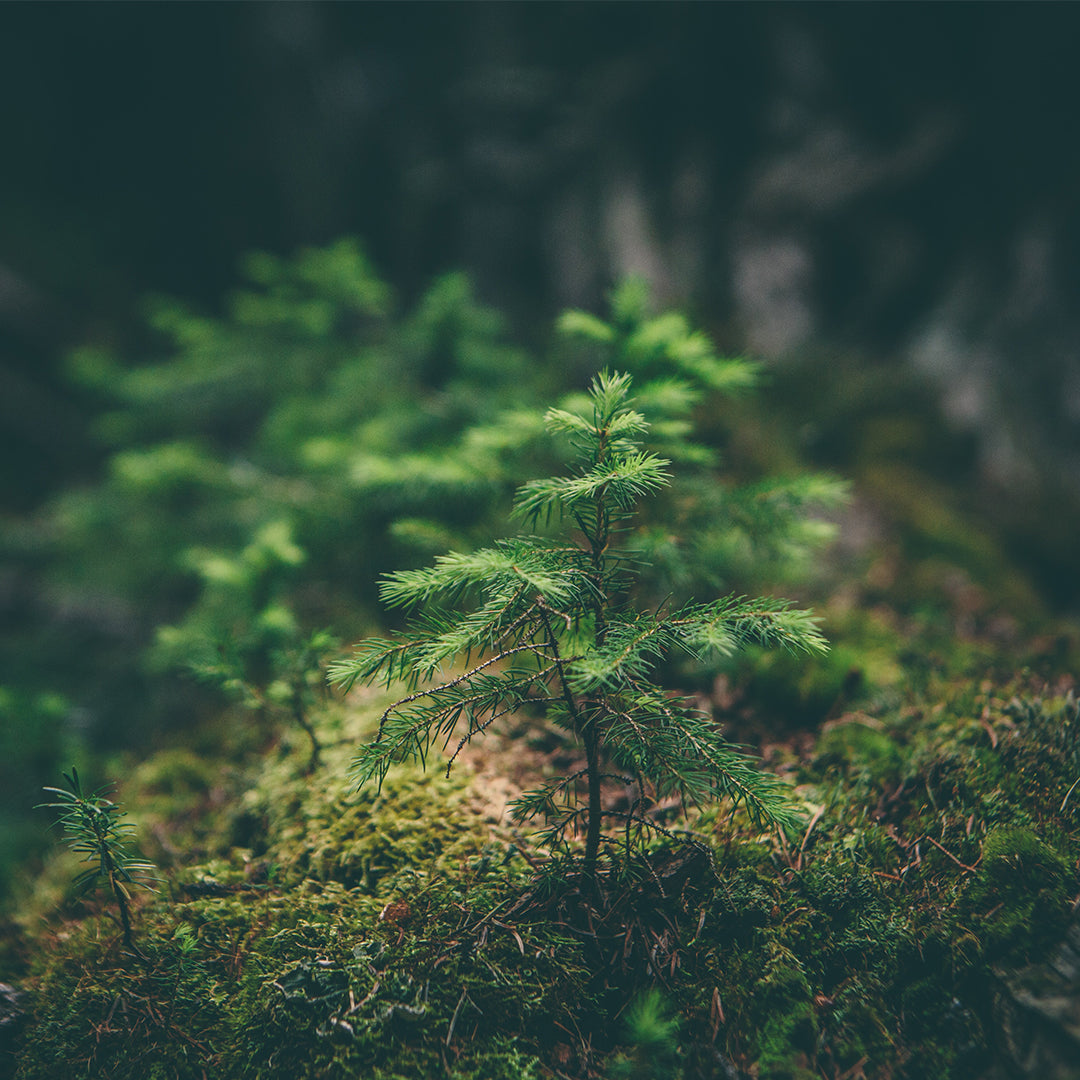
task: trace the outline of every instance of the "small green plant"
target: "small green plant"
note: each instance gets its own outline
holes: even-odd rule
[[[654,987],[641,995],[629,1008],[625,1017],[625,1036],[630,1048],[628,1053],[619,1054],[612,1064],[609,1074],[611,1080],[669,1080],[678,1074],[677,1055],[680,1018],[672,1015],[661,993]]]
[[[512,809],[518,820],[545,819],[542,841],[554,852],[585,827],[584,876],[594,881],[601,846],[614,840],[604,832],[604,822],[618,822],[627,852],[654,831],[667,832],[648,810],[672,795],[684,806],[726,797],[743,806],[755,821],[783,826],[797,818],[782,782],[725,741],[713,719],[650,680],[652,664],[669,652],[729,655],[750,641],[815,653],[827,648],[810,615],[778,600],[733,598],[639,611],[632,606],[634,584],[644,571],[638,551],[622,546],[639,500],[668,484],[668,461],[641,448],[648,424],[630,405],[630,376],[604,373],[595,380],[581,410],[550,409],[545,417],[549,431],[569,436],[579,463],[573,475],[531,481],[519,488],[515,512],[535,529],[556,522],[556,535],[520,536],[471,553],[442,555],[431,568],[395,572],[384,578],[380,594],[388,605],[425,609],[412,631],[359,644],[352,657],[331,665],[331,679],[347,690],[357,682],[404,680],[411,691],[385,709],[376,740],[363,748],[353,764],[357,783],[383,782],[392,763],[411,758],[425,763],[434,743],[455,744],[447,770],[467,744],[502,716],[519,711],[540,713],[571,734],[584,751],[584,767],[551,780],[517,800]],[[618,808],[604,803],[604,782],[614,781],[634,794]],[[466,670],[451,674],[462,658]]]
[[[151,881],[155,880],[155,865],[131,855],[127,847],[135,828],[119,820],[125,815],[119,805],[106,797],[107,787],[84,796],[77,770],[73,768],[70,776],[63,774],[69,788],[44,787],[45,791],[59,800],[38,806],[58,810],[57,824],[62,826],[71,849],[84,857],[83,861],[90,865],[75,878],[75,886],[88,892],[103,878],[117,906],[125,947],[137,956],[143,956],[133,939],[130,906],[132,897],[128,887],[135,886],[152,889]]]
[[[233,640],[227,637],[218,639],[216,646],[217,655],[211,660],[193,659],[188,666],[197,678],[222,690],[239,701],[259,717],[282,711],[304,732],[311,746],[304,773],[309,774],[320,765],[322,746],[311,717],[312,707],[326,691],[325,656],[341,644],[329,631],[321,630],[302,636],[293,629],[289,634],[290,640],[271,650],[266,659],[265,670],[261,673],[241,655]],[[204,650],[211,643],[201,642]]]
[[[311,746],[306,772],[311,773],[320,765],[321,745],[311,719],[311,707],[318,693],[326,691],[326,675],[324,660],[328,652],[338,647],[341,642],[327,631],[321,630],[312,633],[293,645],[276,651],[272,656],[276,677],[265,690],[267,700],[287,710],[294,723],[303,730]]]
[[[324,629],[305,633],[288,602],[287,589],[296,571],[306,560],[306,552],[294,542],[290,524],[283,519],[264,526],[237,556],[216,550],[192,550],[187,559],[202,579],[202,593],[180,624],[159,627],[152,659],[160,668],[187,670],[202,682],[219,688],[262,719],[273,713],[286,713],[306,734],[311,746],[307,772],[313,771],[319,764],[321,747],[309,713],[318,691],[326,689],[323,657],[340,643]]]

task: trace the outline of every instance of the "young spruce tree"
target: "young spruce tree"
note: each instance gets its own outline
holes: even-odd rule
[[[668,652],[731,654],[749,641],[813,653],[827,648],[810,615],[782,601],[733,597],[641,612],[632,607],[635,579],[643,572],[639,553],[621,545],[639,501],[669,483],[668,461],[641,448],[648,423],[630,406],[629,375],[603,373],[593,382],[584,411],[550,409],[545,417],[549,431],[569,435],[579,458],[572,475],[531,481],[519,488],[514,513],[536,529],[555,520],[556,531],[498,541],[493,548],[439,557],[431,568],[396,572],[384,578],[380,595],[389,606],[423,609],[411,630],[387,639],[369,639],[331,669],[331,679],[346,690],[356,683],[404,681],[410,692],[385,709],[376,740],[363,748],[353,764],[356,782],[383,781],[392,763],[410,759],[425,762],[434,744],[452,745],[447,770],[470,740],[507,714],[522,711],[544,714],[581,744],[586,767],[524,794],[511,808],[517,820],[546,819],[542,838],[553,850],[584,831],[584,873],[594,879],[607,823],[616,824],[628,850],[658,826],[647,812],[657,802],[674,794],[685,806],[725,797],[743,806],[755,821],[783,826],[796,818],[783,783],[725,741],[712,719],[650,680],[651,664]],[[605,780],[630,785],[637,795],[624,810],[604,806]]]
[[[75,887],[90,891],[101,879],[105,882],[117,906],[125,947],[136,956],[143,956],[134,940],[131,919],[131,887],[152,888],[151,882],[156,878],[154,865],[131,854],[128,844],[135,831],[133,826],[120,821],[126,815],[119,805],[106,797],[104,788],[84,796],[78,772],[74,767],[70,775],[64,774],[68,788],[45,787],[45,791],[59,800],[38,806],[60,811],[56,822],[62,826],[71,850],[83,856],[83,861],[91,864],[75,878]]]

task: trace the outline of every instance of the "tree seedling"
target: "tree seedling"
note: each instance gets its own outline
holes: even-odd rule
[[[59,811],[56,824],[62,826],[70,848],[84,857],[83,861],[90,865],[77,876],[74,883],[77,889],[88,891],[104,879],[117,906],[125,948],[142,959],[144,955],[134,942],[131,921],[129,887],[136,886],[152,889],[151,881],[155,880],[155,865],[132,855],[126,847],[135,831],[133,826],[120,820],[125,814],[118,804],[105,797],[107,787],[84,796],[77,770],[73,768],[71,775],[63,774],[69,788],[44,787],[44,791],[57,797],[58,801],[37,805]]]
[[[330,678],[346,690],[357,683],[404,681],[410,692],[384,710],[377,737],[353,761],[357,784],[383,782],[393,762],[426,759],[436,743],[450,750],[447,771],[472,739],[512,712],[539,713],[567,732],[584,750],[584,768],[549,780],[516,800],[511,810],[518,820],[544,819],[541,840],[553,851],[566,848],[572,835],[584,833],[583,872],[594,883],[600,848],[619,849],[607,826],[617,824],[627,853],[662,827],[648,811],[670,796],[685,806],[727,797],[761,824],[792,826],[798,817],[783,783],[725,740],[713,719],[650,679],[653,664],[669,653],[730,655],[749,642],[819,654],[827,647],[810,614],[782,601],[733,597],[641,612],[632,605],[635,584],[644,571],[638,552],[621,546],[639,501],[669,483],[668,461],[641,448],[648,424],[630,405],[630,376],[604,373],[595,379],[581,411],[548,410],[548,430],[570,436],[578,462],[572,474],[527,482],[518,492],[514,513],[535,531],[474,552],[441,556],[430,568],[395,572],[382,579],[381,596],[388,605],[423,610],[406,633],[361,642],[352,656],[331,666]],[[604,804],[604,782],[616,782],[634,793],[623,809]],[[554,536],[541,531],[554,523]]]
[[[262,680],[256,677],[231,640],[218,642],[216,659],[211,663],[200,661],[191,663],[190,668],[198,678],[221,689],[261,717],[276,711],[285,712],[309,740],[310,749],[304,773],[309,776],[321,763],[322,746],[312,720],[312,707],[320,691],[326,693],[325,655],[340,645],[339,640],[327,631],[319,630],[302,637],[294,633],[295,640],[270,652],[267,665],[268,671]]]

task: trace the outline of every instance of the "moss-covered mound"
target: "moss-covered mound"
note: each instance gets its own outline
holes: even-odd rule
[[[103,898],[69,896],[67,858],[47,869],[4,936],[7,978],[21,994],[5,1028],[16,1080],[81,1075],[115,1078],[452,1077],[976,1077],[1036,1066],[1047,1076],[1076,1076],[1077,1029],[1066,1006],[1079,995],[1060,964],[1080,887],[1080,708],[1066,678],[1051,686],[1033,676],[952,678],[924,670],[916,691],[893,688],[827,724],[818,735],[772,747],[773,766],[788,774],[806,808],[805,827],[788,836],[756,833],[742,816],[717,806],[692,823],[701,843],[667,843],[629,864],[614,864],[594,890],[569,865],[547,867],[507,823],[479,761],[452,776],[398,769],[379,793],[348,788],[347,761],[379,710],[371,700],[350,713],[332,704],[320,718],[324,764],[308,776],[301,734],[245,768],[207,761],[188,751],[165,752],[131,772],[120,793],[164,879],[159,892],[139,894],[134,925],[144,960],[125,953],[119,928]],[[518,735],[501,744],[507,772],[558,765]]]

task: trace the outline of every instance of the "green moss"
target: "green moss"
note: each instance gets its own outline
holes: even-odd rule
[[[978,876],[968,898],[973,919],[978,916],[978,933],[993,958],[1021,959],[1041,944],[1046,944],[1063,934],[1067,922],[1069,894],[1076,881],[1067,861],[1027,828],[1018,826],[995,826],[986,837]]]
[[[289,758],[269,756],[254,774],[217,774],[183,751],[168,751],[139,768],[129,785],[142,825],[152,824],[166,846],[190,834],[189,813],[201,809],[204,860],[172,871],[167,891],[146,900],[137,915],[137,937],[148,957],[145,966],[120,953],[116,929],[100,910],[82,911],[80,919],[35,929],[29,967],[35,1002],[33,1028],[20,1053],[19,1079],[53,1076],[57,1061],[112,1078],[230,1076],[424,1076],[443,1071],[444,1058],[453,1076],[536,1076],[538,1056],[511,1042],[513,1032],[550,1037],[552,1019],[580,1000],[589,974],[578,956],[579,946],[542,926],[536,933],[493,931],[481,957],[470,957],[454,934],[466,914],[502,904],[518,870],[506,867],[509,851],[484,816],[465,770],[448,779],[408,768],[394,772],[380,791],[352,791],[344,780],[349,745],[329,748],[327,770],[312,778],[299,777]],[[216,813],[207,795],[228,781],[235,789]],[[459,1001],[458,1024],[470,1037],[446,1040]],[[353,730],[371,725],[367,714],[353,721]]]
[[[128,789],[131,795],[138,797],[164,795],[180,798],[204,796],[211,788],[215,781],[218,768],[188,750],[179,748],[160,752],[136,769]]]
[[[817,745],[814,768],[823,772],[835,769],[848,779],[864,779],[879,788],[899,780],[904,764],[904,757],[895,739],[878,724],[866,717],[866,721],[857,719],[827,727]]]
[[[395,769],[381,791],[353,791],[345,780],[353,744],[328,742],[325,769],[306,779],[286,747],[243,770],[207,766],[175,751],[138,769],[129,780],[136,820],[178,851],[162,892],[139,899],[135,935],[150,959],[145,967],[124,956],[104,906],[69,897],[56,907],[58,868],[22,916],[21,956],[34,1013],[19,1053],[18,1080],[90,1073],[120,1079],[230,1077],[480,1078],[601,1075],[634,1058],[623,1020],[632,1003],[659,984],[679,1025],[670,1076],[720,1075],[728,1063],[761,1078],[852,1075],[963,1080],[990,1067],[995,1023],[987,989],[998,970],[1046,957],[1065,926],[1080,843],[1069,787],[1077,774],[1076,707],[1068,697],[1039,697],[1021,677],[998,683],[931,671],[926,702],[885,695],[786,760],[800,762],[801,796],[820,813],[811,828],[781,840],[718,806],[691,824],[715,841],[716,876],[703,857],[657,846],[648,865],[608,885],[610,910],[589,910],[566,881],[537,892],[534,873],[509,845],[523,842],[486,817],[471,775]],[[379,711],[374,698],[364,712],[333,717],[342,738],[359,737]]]
[[[772,944],[767,948],[765,968],[753,991],[762,1026],[757,1037],[756,1065],[760,1076],[784,1080],[808,1080],[816,1075],[809,1067],[816,1042],[817,1026],[813,1003],[813,992],[797,957],[779,944]]]

